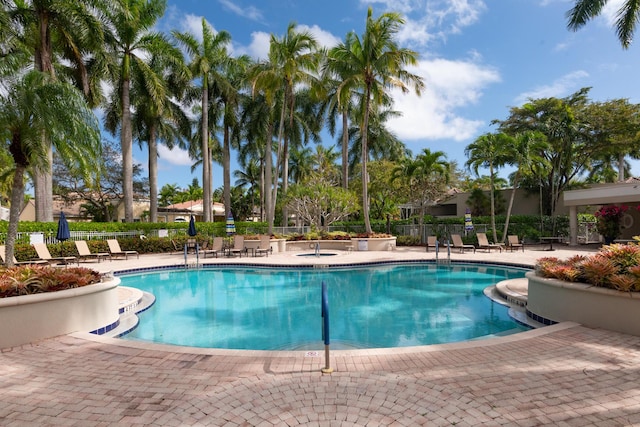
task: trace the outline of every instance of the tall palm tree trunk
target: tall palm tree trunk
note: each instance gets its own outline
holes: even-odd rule
[[[503,243],[506,241],[508,233],[508,229],[510,221],[510,217],[511,213],[519,180],[519,174],[520,173],[516,172],[513,183],[513,188],[511,193],[509,202],[506,215],[505,223],[503,231],[502,241]]]
[[[362,182],[362,192],[363,214],[365,225],[365,233],[372,233],[369,215],[368,181],[367,165],[368,161],[368,127],[369,119],[370,97],[370,89],[367,85],[366,94],[366,102],[363,123],[362,129],[361,156]]]
[[[343,131],[342,140],[342,186],[344,189],[348,189],[349,180],[348,171],[348,113],[346,107],[342,113],[342,127]]]
[[[268,234],[273,234],[274,211],[271,209],[272,201],[272,193],[271,189],[272,181],[273,164],[272,149],[273,125],[269,124],[266,141],[265,140],[264,161],[265,168],[264,179],[264,194],[266,213],[266,218],[268,226]]]
[[[284,142],[284,125],[286,105],[286,95],[283,91],[282,109],[281,107],[280,118],[278,137],[278,150],[276,160],[276,169],[282,167],[281,163],[283,154]],[[278,184],[279,171],[277,170],[273,177],[272,190],[273,188],[273,194],[271,202],[271,206],[268,207],[271,213],[271,221],[273,222],[275,215],[275,207],[277,202]]]
[[[36,217],[36,221],[41,222],[53,222],[53,199],[52,170],[53,154],[50,142],[43,133],[42,137],[44,146],[48,146],[48,166],[44,169],[39,169],[34,172],[34,186]],[[37,70],[48,74],[55,79],[55,71],[53,66],[52,53],[52,44],[49,26],[49,19],[47,14],[42,10],[36,6],[36,13],[38,17],[39,29],[39,45],[35,53],[35,66]]]
[[[24,176],[26,168],[23,165],[17,164],[14,173],[13,182],[10,199],[11,201],[9,216],[10,216],[5,244],[5,258],[7,267],[10,267],[14,265],[13,261],[15,250],[15,240],[17,235],[20,211],[24,192]]]
[[[156,129],[155,125],[151,125],[149,132],[149,139],[148,143],[149,157],[148,161],[149,173],[150,199],[150,205],[149,220],[153,223],[157,222],[158,200],[158,183],[157,179],[158,175],[158,159]]]
[[[211,163],[209,153],[210,153],[208,139],[209,134],[208,113],[208,86],[205,78],[203,82],[202,111],[202,127],[201,132],[202,136],[201,145],[202,156],[203,190],[203,218],[204,222],[211,222],[212,202]]]
[[[493,238],[493,242],[497,242],[497,235],[495,219],[495,198],[494,191],[495,193],[494,184],[493,164],[491,162],[489,167],[490,175],[490,193],[491,223]]]
[[[230,134],[228,126],[224,125],[223,146],[223,196],[225,208],[225,216],[228,217],[231,210],[231,196],[230,191],[231,187],[230,176]]]
[[[132,145],[132,131],[131,122],[130,99],[130,80],[124,77],[122,88],[122,110],[121,133],[121,141],[123,177],[123,187],[125,223],[133,222],[133,168]]]

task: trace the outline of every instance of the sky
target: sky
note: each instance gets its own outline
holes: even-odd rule
[[[506,119],[511,107],[520,106],[528,100],[546,97],[565,97],[584,87],[591,87],[590,98],[594,101],[624,98],[634,103],[640,103],[640,86],[636,83],[640,62],[637,47],[632,45],[627,51],[622,48],[615,34],[613,19],[622,0],[611,0],[601,16],[576,32],[566,29],[566,13],[574,3],[569,0],[208,0],[168,0],[167,12],[155,29],[165,32],[176,30],[201,34],[201,21],[203,16],[215,31],[227,30],[233,39],[229,49],[234,55],[247,54],[256,59],[264,59],[268,51],[270,35],[282,36],[291,22],[297,23],[299,30],[309,30],[323,46],[336,46],[350,30],[362,35],[368,7],[372,7],[374,18],[387,11],[399,12],[406,22],[396,37],[400,45],[419,53],[419,64],[409,70],[424,78],[425,88],[421,96],[394,93],[394,108],[403,115],[387,124],[415,155],[425,148],[445,152],[448,160],[456,160],[461,167],[466,162],[465,147],[482,134],[496,130],[490,121]],[[159,163],[159,186],[172,183],[185,188],[195,176],[202,183],[201,169],[191,172],[191,161],[185,152],[161,147]],[[222,168],[216,164],[213,168],[214,188],[222,187]],[[147,166],[146,152],[135,145],[134,160]],[[327,147],[336,145],[336,140],[325,131],[322,143]],[[632,173],[640,176],[640,164],[634,162]]]

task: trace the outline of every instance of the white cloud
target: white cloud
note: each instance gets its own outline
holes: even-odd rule
[[[566,95],[570,91],[580,85],[580,81],[590,76],[586,71],[578,70],[563,76],[557,79],[550,84],[537,87],[530,91],[522,93],[514,101],[519,105],[531,99],[535,99],[553,97],[558,97]]]
[[[193,164],[193,160],[189,158],[188,152],[179,148],[174,148],[171,150],[164,145],[158,144],[158,150],[159,158],[168,162],[175,165],[186,166],[190,166]]]
[[[398,42],[423,46],[435,39],[443,39],[452,34],[459,34],[462,29],[475,23],[479,20],[481,13],[487,8],[483,0],[361,0],[361,3],[366,5],[381,4],[385,11],[401,12],[406,22],[398,34]],[[374,17],[379,16],[378,12],[374,11]]]
[[[317,25],[314,25],[310,27],[307,25],[297,25],[296,31],[300,32],[307,31],[313,35],[317,41],[319,45],[325,47],[330,48],[335,46],[341,43],[342,39],[333,35],[329,32],[324,30]]]
[[[500,75],[496,70],[473,61],[436,59],[421,61],[419,65],[408,71],[423,77],[425,85],[421,98],[414,94],[402,94],[398,89],[393,92],[394,108],[402,113],[402,117],[389,120],[389,127],[401,139],[408,140],[449,138],[460,142],[473,137],[484,124],[482,121],[465,118],[456,113],[456,109],[476,104],[480,98],[485,87],[500,80]]]
[[[253,6],[240,6],[234,2],[227,0],[218,0],[219,3],[226,9],[242,17],[244,17],[254,21],[259,21],[263,20],[263,16],[260,10]]]
[[[239,55],[246,54],[256,60],[262,60],[268,57],[270,42],[270,34],[263,32],[253,32],[251,35],[251,41],[248,46],[244,46],[235,44],[234,47],[233,52]]]

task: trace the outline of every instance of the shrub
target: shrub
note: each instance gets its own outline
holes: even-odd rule
[[[597,286],[623,291],[640,291],[640,246],[634,243],[625,245],[620,244],[606,245],[598,253],[591,256],[584,256],[578,255],[565,260],[552,257],[539,258],[535,266],[536,275],[572,282],[582,282]]]
[[[31,266],[22,266],[0,269],[0,297],[8,297],[55,291],[76,288],[100,282],[101,278],[99,273],[93,270],[82,267],[71,267],[64,269],[47,266],[33,265]]]

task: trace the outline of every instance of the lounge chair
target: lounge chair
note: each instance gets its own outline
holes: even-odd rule
[[[39,260],[21,261],[17,261],[15,257],[13,257],[13,264],[16,265],[20,265],[41,264],[48,264],[49,262],[45,260]],[[5,255],[6,251],[6,247],[4,245],[0,245],[0,258],[2,261],[2,263],[6,265]]]
[[[52,257],[45,243],[35,243],[31,246],[33,246],[37,253],[39,258],[46,261],[50,264],[62,264],[67,265],[71,262],[75,262],[79,263],[78,258],[74,256]]]
[[[98,253],[92,253],[89,248],[87,242],[83,240],[80,241],[76,241],[74,242],[79,255],[79,261],[93,260],[97,260],[99,262],[104,258],[108,257],[111,258],[111,254],[102,252]]]
[[[507,250],[509,250],[513,251],[519,249],[517,248],[522,248],[523,253],[524,251],[524,244],[520,243],[517,235],[509,235],[508,238],[508,244],[506,247]]]
[[[208,255],[210,255],[215,256],[217,259],[219,253],[223,251],[223,245],[224,241],[222,237],[214,237],[213,241],[212,246],[211,248],[204,248],[201,252],[201,253],[205,259]]]
[[[234,235],[234,246],[229,249],[230,256],[231,255],[235,255],[236,253],[241,257],[243,253],[247,254],[248,252],[247,248],[244,245],[244,236],[240,235],[236,235],[235,237]]]
[[[260,237],[260,241],[259,245],[254,251],[254,256],[258,256],[259,255],[264,254],[268,257],[269,252],[272,252],[272,250],[270,242],[270,236],[268,235],[261,235]]]
[[[473,245],[469,244],[464,244],[460,235],[458,234],[452,234],[451,236],[452,246],[453,248],[460,249],[460,253],[465,253],[463,252],[467,249],[473,249],[474,254],[477,248]]]
[[[434,248],[434,250],[437,246],[437,237],[435,236],[427,236],[427,240],[426,251],[429,252],[429,248]]]
[[[498,249],[502,252],[502,245],[489,242],[486,233],[476,233],[477,238],[478,242],[478,249],[484,249],[490,252],[492,248],[493,249]]]
[[[127,260],[129,255],[135,254],[139,259],[139,252],[132,250],[123,251],[120,247],[119,242],[115,239],[111,239],[107,241],[111,257],[118,256],[124,256]]]

